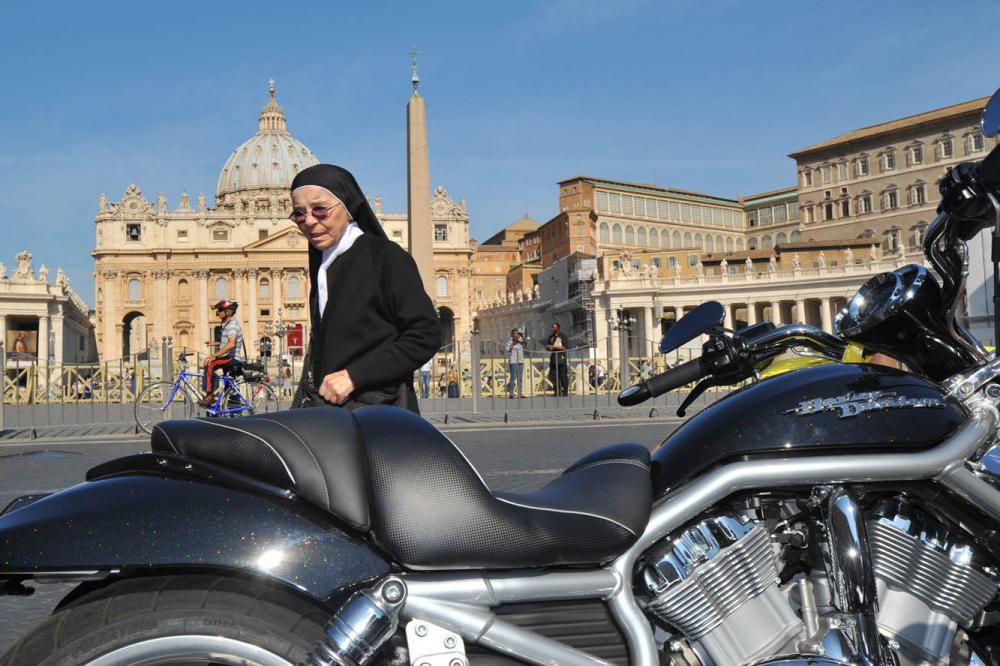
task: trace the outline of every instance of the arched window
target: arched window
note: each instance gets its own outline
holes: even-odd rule
[[[714,253],[715,249],[714,238],[710,235],[705,238],[706,242],[705,246],[705,250],[710,253]]]
[[[615,224],[612,229],[613,239],[613,243],[618,244],[622,244],[622,229],[619,224]]]
[[[133,278],[128,280],[127,287],[127,297],[129,301],[137,301],[141,300],[141,281],[135,278]]]
[[[780,245],[785,243],[786,241],[786,234],[783,232],[781,232],[777,234],[775,241],[775,246]]]
[[[674,231],[672,237],[672,249],[677,249],[681,247],[681,236],[679,231]]]
[[[299,277],[295,276],[291,276],[288,280],[288,298],[297,298],[301,297],[300,288],[301,290],[301,282]]]
[[[224,277],[218,277],[215,282],[215,298],[219,300],[224,299],[228,297],[228,280]]]
[[[761,249],[771,249],[772,245],[772,239],[770,235],[764,235],[761,240]]]
[[[684,248],[688,248],[692,247],[693,242],[692,240],[692,236],[690,232],[686,232],[684,235],[683,246]]]
[[[801,237],[801,235],[800,231],[796,230],[795,230],[790,233],[790,241],[793,242],[799,242]]]
[[[745,246],[744,245],[744,239],[742,238],[737,238],[736,243],[736,250],[739,251],[743,251]]]
[[[703,239],[702,234],[699,233],[695,235],[694,243],[696,247],[703,249]]]
[[[649,233],[649,245],[654,248],[659,247],[659,235],[657,229],[651,229]]]
[[[647,233],[645,228],[639,227],[637,231],[637,241],[638,245],[643,246],[647,246]]]
[[[726,253],[732,253],[734,250],[734,242],[732,238],[726,238],[725,243]]]
[[[599,237],[601,242],[609,242],[610,238],[610,232],[608,224],[606,222],[602,222],[600,226],[600,235]]]
[[[448,298],[448,290],[449,286],[447,277],[443,275],[437,277],[437,297],[442,298]]]
[[[747,248],[750,250],[756,250],[758,245],[757,238],[753,237],[747,240]]]
[[[625,243],[628,245],[635,245],[635,238],[634,231],[633,227],[630,225],[625,227]]]
[[[189,282],[185,279],[181,279],[178,283],[178,300],[182,301],[186,301],[190,299],[190,287]]]
[[[269,279],[265,278],[260,280],[259,287],[259,298],[263,300],[270,298],[270,284]]]

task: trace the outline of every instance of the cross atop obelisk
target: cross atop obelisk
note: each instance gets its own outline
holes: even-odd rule
[[[413,87],[414,94],[417,94],[417,91],[420,81],[418,73],[417,60],[419,53],[414,46],[410,53],[412,60],[412,73],[411,80]]]

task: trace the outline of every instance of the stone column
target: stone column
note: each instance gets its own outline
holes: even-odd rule
[[[684,310],[683,306],[674,306],[675,319],[675,323],[679,321],[684,315]]]
[[[56,366],[61,366],[64,361],[64,340],[65,336],[64,325],[64,317],[61,313],[51,317],[52,328],[54,335],[54,341],[55,345],[54,352],[54,361]]]
[[[209,322],[208,283],[209,273],[204,270],[199,270],[194,273],[197,283],[198,296],[197,303],[198,314],[196,319],[198,328],[197,331],[198,340],[192,342],[192,346],[196,352],[207,353],[208,350],[204,347],[206,341],[210,341]]]
[[[827,332],[832,333],[832,321],[830,307],[830,298],[822,298],[820,305],[820,312],[822,325],[822,329]]]
[[[806,318],[805,301],[802,299],[797,299],[796,302],[795,318],[797,323],[806,323]]]
[[[37,347],[37,357],[39,366],[46,366],[48,362],[49,348],[49,341],[50,319],[48,315],[39,316],[38,326]]]
[[[159,340],[165,336],[172,335],[172,323],[170,320],[170,313],[168,289],[168,281],[170,274],[170,270],[160,269],[152,271],[152,276],[155,281],[155,302],[153,306],[153,310],[155,319],[153,331],[154,339]]]
[[[756,308],[755,303],[751,301],[751,302],[746,303],[747,315],[747,325],[749,326],[757,323]]]
[[[12,350],[7,348],[7,328],[6,315],[0,313],[0,345],[2,345],[3,356],[0,356],[0,370],[2,370],[6,363],[6,354],[9,354]]]
[[[271,270],[270,275],[271,279],[272,301],[271,317],[272,321],[276,321],[281,307],[282,279],[282,270]]]
[[[771,319],[773,323],[777,326],[782,326],[781,305],[779,301],[772,301],[770,305],[771,305]]]
[[[236,268],[232,270],[233,286],[233,298],[239,305],[237,319],[245,335],[248,327],[248,310],[247,306],[248,300],[246,294],[246,269],[240,268]]]
[[[104,271],[101,275],[103,279],[104,303],[103,307],[104,325],[103,344],[99,356],[105,361],[122,357],[121,338],[117,334],[117,326],[120,322],[120,315],[118,311],[118,294],[119,288],[117,271]]]
[[[608,333],[611,344],[611,358],[608,359],[609,365],[612,365],[617,368],[618,367],[621,353],[621,343],[620,345],[621,332],[613,326],[609,325]],[[617,311],[611,310],[611,316],[615,319],[617,319]],[[610,377],[611,370],[609,366],[607,369]]]
[[[259,287],[258,282],[258,271],[252,268],[247,271],[247,296],[248,326],[249,324],[248,334],[245,338],[247,341],[248,351],[253,348],[253,342],[259,340],[258,326],[259,328],[259,313],[257,300]]]
[[[657,331],[654,331],[654,315],[652,307],[643,307],[643,338],[640,352],[642,357],[649,357],[651,353],[656,347],[660,337]]]

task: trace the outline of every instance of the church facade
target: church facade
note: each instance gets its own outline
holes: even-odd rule
[[[267,103],[260,113],[257,132],[231,154],[219,174],[213,205],[201,193],[194,200],[185,192],[172,207],[163,193],[150,200],[135,183],[115,202],[102,195],[95,221],[95,332],[101,359],[126,358],[149,349],[155,354],[163,337],[172,337],[175,348],[204,353],[218,323],[210,306],[222,298],[237,300],[249,357],[257,357],[260,343],[266,339],[275,355],[301,356],[307,343],[309,278],[307,268],[307,240],[287,218],[291,207],[288,187],[297,171],[320,162],[313,152],[288,132],[283,110],[278,106],[272,85]],[[441,187],[428,195],[434,227],[425,231],[433,236],[435,291],[432,295],[451,336],[468,336],[473,316],[469,285],[474,244],[469,240],[469,217],[464,199],[456,204]],[[383,212],[379,196],[371,202],[389,237],[405,247],[409,242],[407,213]]]

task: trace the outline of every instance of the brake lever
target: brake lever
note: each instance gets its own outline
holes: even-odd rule
[[[700,382],[695,386],[677,409],[676,414],[679,418],[686,416],[686,409],[709,388],[721,385],[724,378],[712,376]]]

